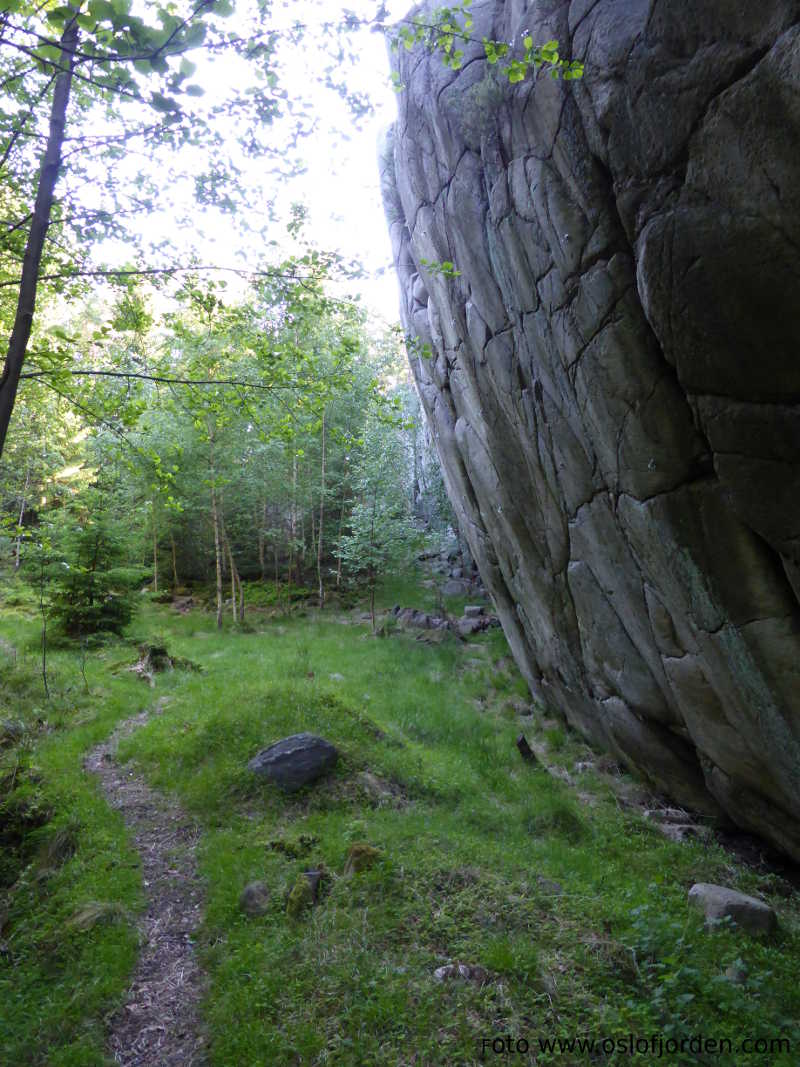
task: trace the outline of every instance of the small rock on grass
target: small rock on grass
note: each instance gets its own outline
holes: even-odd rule
[[[269,907],[270,893],[269,887],[263,881],[255,881],[248,884],[241,893],[239,903],[241,910],[250,917],[257,917],[265,914]]]
[[[691,887],[688,897],[690,903],[704,912],[707,925],[711,925],[720,920],[727,918],[734,920],[738,927],[754,934],[766,934],[774,932],[777,927],[777,915],[771,907],[758,899],[728,888],[708,883],[697,883]]]
[[[455,625],[458,632],[462,637],[467,637],[479,632],[485,628],[485,620],[478,617],[466,617],[457,618]]]
[[[456,980],[472,981],[482,985],[490,978],[488,972],[482,966],[456,962],[437,968],[434,972],[434,978],[439,981]]]
[[[542,891],[555,895],[561,895],[563,892],[563,887],[559,882],[539,875],[535,875],[537,884]]]

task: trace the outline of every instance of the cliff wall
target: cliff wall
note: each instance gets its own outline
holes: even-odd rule
[[[720,811],[800,859],[800,36],[800,2],[790,0],[745,4],[731,0],[549,0],[476,3],[474,37],[561,42],[562,53],[585,60],[584,80],[562,84],[544,75],[513,85],[484,60],[481,44],[467,44],[463,68],[455,73],[419,48],[399,55],[399,117],[381,155],[383,185],[415,375],[460,524],[533,695],[680,802],[702,812]],[[455,263],[458,278],[425,269],[422,260]]]

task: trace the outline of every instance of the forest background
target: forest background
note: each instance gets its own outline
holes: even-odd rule
[[[245,618],[247,579],[302,589],[312,585],[321,605],[327,584],[338,590],[406,563],[424,542],[450,533],[450,512],[401,354],[399,329],[375,311],[375,261],[386,254],[385,239],[373,242],[370,273],[341,248],[322,250],[316,237],[338,235],[319,221],[320,209],[291,198],[309,169],[319,175],[319,129],[337,127],[334,152],[353,134],[360,148],[341,156],[345,170],[374,145],[375,99],[392,95],[374,76],[374,29],[386,28],[387,9],[331,12],[322,6],[209,3],[135,7],[128,1],[36,6],[12,0],[2,13],[3,152],[0,185],[4,219],[0,243],[0,321],[11,339],[0,387],[0,430],[5,441],[0,480],[3,557],[38,586],[42,608],[68,637],[123,628],[143,581],[153,594],[212,581],[218,626],[226,597],[235,623]],[[329,189],[321,210],[336,216]]]

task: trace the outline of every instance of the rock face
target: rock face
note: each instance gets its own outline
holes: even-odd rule
[[[301,733],[286,738],[259,752],[248,764],[248,769],[271,780],[287,792],[294,792],[325,774],[337,763],[338,751],[332,744],[309,733]]]
[[[584,80],[564,83],[543,76],[511,85],[471,42],[458,73],[419,49],[400,54],[399,120],[381,152],[382,179],[414,372],[460,524],[533,695],[686,806],[711,814],[720,810],[800,859],[800,214],[800,0],[769,0],[757,5],[720,1],[514,0],[474,4],[474,39],[560,41],[562,53],[586,61]],[[425,268],[423,261],[455,263],[458,277]]]

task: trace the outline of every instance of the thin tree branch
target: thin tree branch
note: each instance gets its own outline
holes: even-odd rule
[[[314,275],[304,275],[273,269],[257,271],[248,269],[214,265],[198,265],[193,266],[162,268],[123,269],[101,269],[42,275],[38,280],[43,281],[65,280],[84,277],[127,277],[169,275],[207,271],[227,272],[246,277],[256,277],[279,278],[300,282],[316,280]],[[20,285],[20,279],[0,282],[0,288]]]
[[[46,379],[52,375],[59,375],[65,373],[75,376],[106,377],[126,379],[136,379],[171,385],[216,386],[244,387],[248,389],[265,392],[273,392],[281,387],[261,384],[238,379],[199,379],[177,378],[131,371],[119,371],[84,369],[54,369],[23,372],[19,377],[23,379]]]

